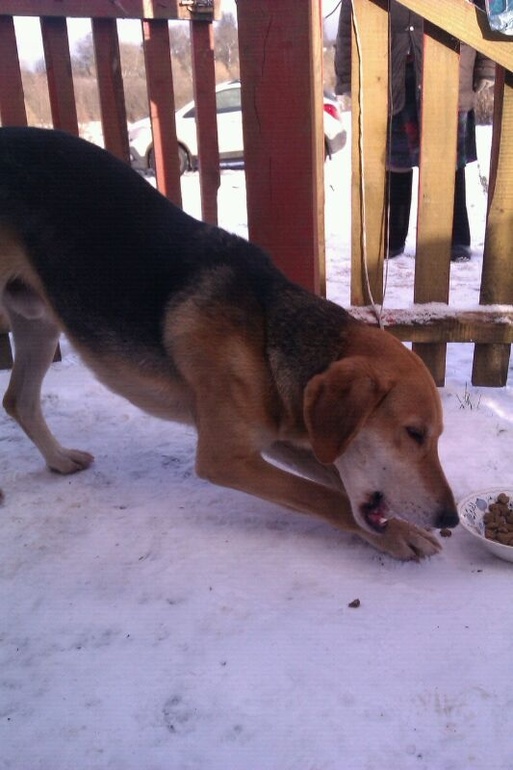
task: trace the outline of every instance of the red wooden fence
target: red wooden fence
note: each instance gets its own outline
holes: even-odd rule
[[[320,0],[237,0],[249,237],[270,252],[276,262],[292,279],[315,291],[324,292],[324,202],[322,104],[322,45]],[[108,150],[128,161],[127,130],[116,18],[141,20],[150,112],[153,128],[158,188],[179,206],[181,202],[168,26],[169,19],[190,19],[195,95],[197,106],[202,210],[204,219],[216,223],[219,164],[214,91],[215,84],[211,21],[219,9],[219,0],[19,0],[0,0],[0,119],[4,125],[24,125],[27,121],[12,15],[40,16],[53,125],[76,134],[78,130],[65,17],[91,17],[98,76],[98,87],[105,144]],[[472,341],[477,343],[473,381],[478,384],[503,384],[507,375],[510,343],[513,339],[513,272],[511,244],[513,151],[513,40],[490,33],[483,13],[466,0],[400,0],[426,18],[425,76],[433,83],[454,73],[458,58],[447,42],[448,34],[486,53],[500,65],[496,98],[493,161],[481,294],[483,313],[448,313],[427,326],[400,309],[388,315],[390,329],[403,339],[413,341],[440,384],[444,380],[445,342]],[[367,304],[370,285],[374,298],[381,299],[383,260],[384,163],[386,138],[387,84],[388,33],[387,16],[388,0],[352,0],[359,19],[359,48],[362,58],[355,75],[354,102],[352,304]],[[438,248],[429,233],[446,233],[449,218],[443,202],[453,194],[444,181],[444,195],[432,201],[434,164],[421,167],[415,302],[447,301],[449,245],[445,236]],[[438,115],[447,108],[427,86],[425,116]],[[444,150],[424,130],[422,155],[431,159]],[[365,92],[367,109],[359,110],[359,89]],[[486,308],[490,303],[502,303],[500,311]],[[6,335],[0,335],[0,343],[7,347]],[[362,217],[361,203],[365,201],[366,217]],[[366,141],[357,142],[360,131]]]

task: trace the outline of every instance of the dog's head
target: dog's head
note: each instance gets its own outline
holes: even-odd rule
[[[312,378],[305,391],[304,414],[312,448],[320,463],[335,465],[349,497],[356,522],[369,531],[384,532],[388,518],[398,517],[427,528],[456,526],[458,518],[454,499],[440,464],[438,453],[438,440],[443,428],[440,398],[430,374],[420,359],[387,333],[369,329],[363,336],[364,343],[357,346],[359,350],[335,362],[324,372]]]

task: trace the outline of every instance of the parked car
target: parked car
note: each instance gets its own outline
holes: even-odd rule
[[[232,81],[216,86],[216,95],[218,136],[220,160],[223,165],[243,161],[243,141],[241,99],[241,85],[239,81]],[[196,111],[194,102],[190,102],[175,113],[180,169],[181,174],[188,170],[196,170],[198,163],[198,151],[196,129]],[[141,171],[153,170],[155,166],[150,118],[145,118],[131,125],[129,132],[129,140],[132,166]],[[324,112],[325,154],[329,157],[344,147],[346,140],[346,132],[343,128],[338,104],[334,95],[324,92]]]

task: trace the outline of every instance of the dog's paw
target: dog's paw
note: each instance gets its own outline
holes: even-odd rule
[[[418,561],[423,558],[435,555],[443,548],[434,534],[400,519],[391,519],[388,523],[386,530],[382,535],[363,534],[364,538],[378,549],[400,560],[413,560]]]
[[[87,452],[78,450],[62,448],[46,461],[51,470],[64,475],[71,474],[88,468],[94,460],[94,456]]]

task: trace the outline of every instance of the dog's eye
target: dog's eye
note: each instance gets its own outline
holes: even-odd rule
[[[421,429],[411,426],[406,427],[406,431],[409,437],[419,445],[423,445],[425,438],[425,432]]]

